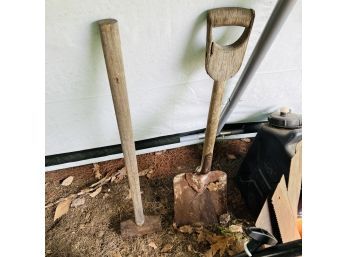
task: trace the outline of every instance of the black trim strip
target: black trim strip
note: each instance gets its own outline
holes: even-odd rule
[[[121,144],[113,145],[72,152],[65,153],[45,156],[45,167],[52,166],[72,162],[101,157],[121,153],[122,151]],[[172,144],[180,143],[180,138],[184,136],[192,135],[196,134],[203,133],[205,129],[202,129],[193,131],[171,135],[159,137],[144,140],[136,141],[135,144],[136,150],[138,150]],[[223,131],[230,131],[234,134],[252,133],[257,132],[258,128],[261,126],[262,122],[253,122],[251,123],[227,124],[223,127]]]

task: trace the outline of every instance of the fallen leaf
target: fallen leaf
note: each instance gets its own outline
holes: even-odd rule
[[[139,176],[144,176],[148,174],[149,173],[153,173],[153,169],[152,168],[148,168],[148,169],[143,170],[139,172]]]
[[[76,198],[78,199],[74,199],[71,204],[71,207],[75,207],[75,208],[84,204],[85,202],[85,198]]]
[[[102,176],[100,172],[100,165],[95,163],[93,165],[93,169],[95,176],[96,179],[101,179]]]
[[[193,250],[192,245],[191,244],[187,246],[189,252],[192,252]]]
[[[54,221],[58,219],[69,211],[70,205],[72,201],[72,199],[71,198],[67,198],[67,199],[59,203],[56,208],[54,216]]]
[[[98,188],[93,192],[89,194],[90,196],[94,198],[96,196],[101,192],[102,188],[103,187],[100,187]]]
[[[148,170],[148,174],[147,172],[146,177],[150,179],[151,177],[152,179],[154,171],[152,168],[149,172]]]
[[[166,244],[166,246],[165,244],[161,251],[161,253],[166,253],[170,251],[173,247],[174,246],[170,244]]]
[[[187,233],[190,234],[193,232],[193,228],[189,225],[185,225],[180,227],[179,226],[178,230],[183,233]]]
[[[73,181],[74,177],[72,176],[70,176],[68,177],[62,181],[61,185],[64,186],[69,186]]]
[[[243,230],[242,225],[230,225],[227,230],[229,231],[227,232],[234,233],[243,233]]]
[[[148,245],[154,249],[157,249],[158,248],[156,244],[154,242],[150,242]]]
[[[224,238],[211,245],[211,247],[204,255],[204,257],[212,257],[218,252],[220,252],[220,256],[224,256],[223,255],[228,247],[229,245],[229,238],[227,237],[225,238]]]

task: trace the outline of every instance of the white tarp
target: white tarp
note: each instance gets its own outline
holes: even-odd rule
[[[253,8],[256,14],[254,25],[242,69],[251,53],[274,7],[276,0],[215,1],[211,0],[188,1],[154,0],[141,1],[137,0],[82,0],[46,0],[46,155],[82,150],[120,143],[97,25],[95,21],[106,18],[116,18],[119,23],[128,90],[135,140],[139,140],[200,129],[205,127],[213,81],[206,73],[204,67],[204,58],[206,34],[206,10],[218,7],[235,6]],[[266,114],[281,106],[287,105],[297,112],[301,112],[301,1],[299,0],[254,78],[228,122],[260,121],[265,119]],[[227,43],[236,38],[241,32],[240,28],[231,29],[218,29],[214,35],[219,42]],[[225,103],[241,73],[241,69],[236,76],[229,81],[224,98]]]

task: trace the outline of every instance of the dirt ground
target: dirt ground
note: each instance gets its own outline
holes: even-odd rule
[[[197,233],[181,233],[173,228],[173,177],[178,173],[194,171],[199,164],[202,149],[202,145],[196,145],[142,155],[138,157],[139,170],[152,168],[153,172],[150,178],[143,176],[140,180],[145,215],[160,215],[163,231],[138,238],[124,239],[120,237],[120,222],[133,217],[132,203],[129,197],[127,178],[117,183],[108,183],[103,186],[101,192],[94,199],[87,194],[83,205],[70,208],[69,212],[57,220],[53,221],[56,205],[45,209],[46,256],[69,256],[73,257],[92,256],[108,256],[112,257],[139,256],[202,256],[210,247],[210,243],[197,241]],[[212,169],[224,170],[228,175],[228,194],[229,212],[232,218],[229,224],[240,223],[252,225],[253,221],[249,214],[233,179],[250,145],[250,140],[230,140],[216,143]],[[92,165],[83,166],[46,173],[46,204],[53,202],[72,193],[76,193],[97,181]],[[123,159],[98,163],[102,176],[113,170],[120,170],[123,166]],[[61,181],[68,176],[75,176],[72,184],[65,187],[61,185]],[[160,251],[168,244],[171,248],[165,253]],[[239,248],[230,250],[239,251]]]

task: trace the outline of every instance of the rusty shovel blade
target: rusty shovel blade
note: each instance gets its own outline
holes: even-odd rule
[[[220,215],[227,213],[227,174],[221,171],[217,170],[215,171],[211,171],[207,174],[189,173],[183,173],[175,176],[173,181],[174,193],[174,224],[179,227],[184,225],[201,224],[208,225],[218,223]]]

